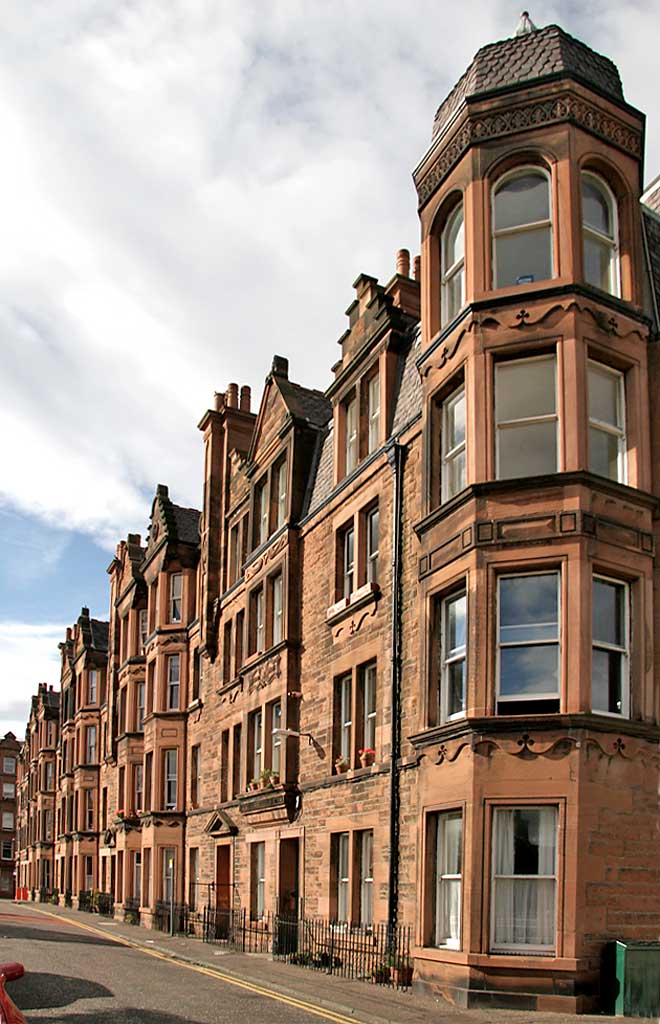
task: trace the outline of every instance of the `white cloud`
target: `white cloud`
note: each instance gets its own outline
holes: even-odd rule
[[[37,692],[38,684],[43,681],[59,689],[60,667],[58,645],[65,637],[65,626],[53,624],[37,625],[5,621],[0,621],[0,678],[2,682],[0,689],[0,736],[11,730],[22,741],[29,715],[31,696]]]
[[[143,528],[155,483],[168,482],[175,500],[198,505],[201,491],[200,441],[195,424],[217,390],[232,380],[252,383],[256,401],[273,352],[289,355],[292,376],[313,386],[327,386],[354,279],[361,270],[388,279],[401,244],[417,252],[416,198],[409,175],[428,144],[434,110],[482,44],[511,34],[519,12],[508,3],[470,0],[450,9],[434,0],[419,0],[406,10],[392,0],[326,4],[305,0],[253,0],[239,4],[223,0],[62,0],[56,5],[7,0],[0,43],[0,130],[2,137],[3,246],[0,252],[0,432],[11,441],[0,452],[0,500],[37,514],[50,523],[87,531],[109,548],[129,530]],[[629,5],[555,4],[531,15],[558,22],[619,62],[628,98],[651,113],[649,176],[660,167],[651,62],[660,45],[654,2]]]

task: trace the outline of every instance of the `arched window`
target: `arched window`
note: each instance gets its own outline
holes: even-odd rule
[[[584,278],[586,282],[617,296],[620,294],[617,252],[617,215],[616,204],[613,194],[603,180],[588,172],[583,172],[581,178],[583,255]]]
[[[495,187],[493,197],[493,280],[495,288],[546,280],[553,277],[552,236],[552,227],[549,178],[545,172],[537,168],[524,168],[504,177]]]
[[[441,236],[441,325],[443,326],[453,320],[463,305],[465,296],[464,253],[464,230],[463,207],[461,203],[453,212],[448,219]]]

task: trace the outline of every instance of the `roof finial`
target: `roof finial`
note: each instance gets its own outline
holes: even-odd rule
[[[537,31],[537,28],[531,20],[527,11],[523,11],[515,31],[515,36],[520,36],[533,33]]]

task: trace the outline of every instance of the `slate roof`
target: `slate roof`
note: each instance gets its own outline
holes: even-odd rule
[[[447,125],[468,97],[486,93],[508,86],[521,85],[560,74],[577,79],[614,99],[623,100],[623,91],[618,69],[610,59],[597,53],[565,32],[558,25],[550,25],[534,32],[489,44],[478,51],[469,67],[439,108],[434,119],[433,136],[438,135]]]
[[[654,295],[655,301],[653,310],[656,330],[660,331],[660,318],[658,314],[660,307],[660,215],[647,210],[642,205],[642,224],[645,237],[648,256],[649,283]]]
[[[174,517],[177,535],[177,539],[182,542],[192,544],[198,544],[200,539],[199,528],[200,511],[192,508],[186,508],[172,504],[172,509]]]
[[[324,426],[332,416],[332,410],[331,405],[324,393],[318,390],[306,388],[278,375],[275,379],[285,402],[292,415],[297,419],[306,421],[316,427]]]
[[[108,622],[91,618],[90,623],[92,646],[96,649],[103,652],[107,652],[108,648],[109,624]]]

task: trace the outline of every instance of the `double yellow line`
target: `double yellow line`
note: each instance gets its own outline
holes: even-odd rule
[[[311,1014],[339,1024],[362,1024],[356,1017],[342,1014],[275,991],[225,973],[218,969],[205,967],[182,960],[173,955],[156,950],[151,950],[140,944],[102,929],[91,926],[40,908],[37,912],[35,907],[34,912],[52,917],[58,921],[101,936],[114,942],[137,950],[147,955],[175,965],[222,981],[228,984],[305,1011]],[[20,904],[32,912],[32,906]]]

